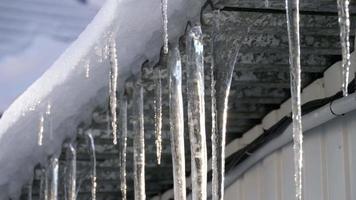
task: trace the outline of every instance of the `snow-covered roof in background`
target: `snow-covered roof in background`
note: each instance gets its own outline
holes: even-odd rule
[[[62,0],[58,1],[40,0],[1,0],[0,3],[0,112],[5,110],[15,98],[19,95],[49,67],[70,44],[73,40],[74,41],[96,14],[104,0],[92,0],[85,4],[81,3],[76,0]]]
[[[161,0],[108,0],[101,9],[93,20],[77,39],[44,74],[25,91],[4,113],[0,121],[0,199],[6,199],[10,196],[14,199],[18,198],[22,185],[30,179],[34,166],[39,163],[46,164],[48,156],[60,153],[62,143],[65,139],[74,138],[77,131],[78,124],[91,118],[92,109],[96,106],[106,102],[107,91],[110,65],[108,60],[101,61],[103,50],[106,46],[110,35],[114,34],[117,44],[119,71],[119,83],[123,82],[127,77],[139,69],[144,61],[148,60],[154,62],[158,60],[162,43],[162,26],[160,4]],[[188,20],[198,16],[201,6],[201,1],[181,0],[168,1],[168,11],[169,21],[168,30],[170,41],[175,42],[179,36],[183,34]],[[51,126],[45,125],[44,145],[37,146],[37,136],[41,115],[47,111],[48,105],[51,105],[49,120]],[[90,78],[86,78],[87,64],[88,60],[90,64]],[[53,135],[49,137],[49,130],[53,130]]]

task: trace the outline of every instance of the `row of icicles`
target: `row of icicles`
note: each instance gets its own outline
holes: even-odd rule
[[[187,34],[186,48],[187,58],[187,82],[188,122],[192,163],[191,167],[192,198],[198,200],[207,200],[207,163],[204,90],[204,59],[201,27],[197,25],[190,28]],[[168,48],[168,31],[167,0],[162,0],[161,7],[162,11],[164,54],[168,56],[167,66],[169,70],[169,95],[170,131],[174,180],[174,199],[186,200],[186,186],[184,144],[184,122],[182,84],[182,67],[179,49],[178,45]],[[224,192],[225,140],[228,98],[235,62],[231,62],[227,69],[214,68],[214,62],[211,68],[212,136],[212,164],[213,174],[211,195],[213,200],[223,200]],[[286,0],[287,20],[289,43],[293,129],[296,195],[297,200],[302,200],[303,135],[302,131],[300,91],[301,87],[300,47],[299,28],[299,0]],[[126,176],[127,124],[127,97],[125,96],[118,100],[117,93],[118,64],[115,39],[112,39],[108,48],[111,67],[110,74],[109,88],[110,98],[111,127],[113,136],[113,144],[117,145],[117,129],[121,138],[120,169],[120,187],[122,199],[126,199],[127,191]],[[133,98],[135,113],[134,130],[136,134],[134,138],[134,183],[135,199],[140,200],[145,199],[145,171],[143,95],[142,82],[137,80],[134,89]],[[343,94],[347,97],[350,60],[350,44],[349,40],[350,26],[348,0],[337,0],[340,29],[340,36],[342,51],[342,73],[343,77],[342,88]],[[162,141],[161,137],[162,121],[162,92],[161,73],[160,69],[155,69],[156,76],[155,81],[155,88],[154,111],[157,163],[161,164]],[[52,157],[50,161],[50,171],[44,169],[40,184],[40,199],[56,200],[58,195],[58,158]],[[74,144],[69,144],[67,154],[68,164],[66,190],[66,199],[75,200],[77,195],[76,184],[76,152]],[[92,186],[91,193],[92,199],[96,200],[96,164],[94,139],[91,133],[87,133],[91,155],[92,168],[91,181]],[[44,126],[51,126],[51,104],[48,104],[46,112],[40,116],[40,123],[38,137],[38,145],[43,145]],[[90,65],[87,61],[85,77],[89,79]],[[115,112],[119,101],[119,115]],[[51,174],[51,183],[47,183],[49,174]],[[238,50],[233,57],[234,61],[238,55]],[[213,71],[217,71],[218,76],[216,77]],[[219,74],[219,70],[225,72]],[[265,5],[269,5],[268,0]],[[32,199],[31,194],[28,199]]]

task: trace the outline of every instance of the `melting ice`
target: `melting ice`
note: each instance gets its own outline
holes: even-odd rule
[[[143,90],[141,81],[141,77],[137,81],[135,85],[133,101],[134,101],[135,112],[134,131],[135,136],[134,137],[134,186],[135,200],[145,200],[146,196],[145,191],[145,150],[144,131],[144,127],[143,94]]]
[[[92,183],[91,190],[91,194],[92,200],[96,200],[96,185],[97,187],[96,178],[96,160],[95,145],[93,135],[89,132],[86,133],[88,139],[88,143],[91,154],[92,154],[90,159],[92,163],[91,167],[92,173],[90,177],[91,179],[91,185]]]
[[[50,133],[51,134],[52,134],[51,131],[51,116],[50,118],[51,112],[51,104],[49,103],[48,102],[45,114],[42,113],[40,117],[39,126],[38,134],[37,138],[37,142],[38,146],[42,146],[43,144],[43,140],[45,128],[46,126],[48,131],[49,129]]]
[[[348,95],[349,69],[351,64],[350,53],[350,43],[349,39],[350,31],[350,27],[349,6],[349,0],[337,0],[338,16],[338,20],[340,28],[340,37],[342,52],[342,87],[343,95],[346,96]]]
[[[43,138],[44,126],[44,116],[45,115],[41,114],[39,125],[38,138],[38,145],[41,146],[42,146],[43,142]]]
[[[169,49],[168,48],[168,14],[168,5],[167,1],[169,0],[161,0],[162,19],[163,27],[163,32],[164,50],[164,54],[167,54]]]
[[[157,76],[154,80],[155,89],[154,106],[155,129],[155,136],[156,150],[157,162],[160,166],[161,161],[162,141],[161,134],[162,136],[161,130],[162,132],[162,90],[161,75],[161,71],[159,67],[158,66],[155,70]]]
[[[299,0],[286,0],[287,20],[288,33],[289,43],[289,53],[291,84],[291,99],[292,103],[293,133],[293,137],[294,145],[293,143],[294,155],[295,173],[294,177],[295,181],[296,193],[296,200],[302,200],[302,178],[303,156],[303,136],[302,132],[301,111],[301,76],[300,53],[300,47],[299,24]]]
[[[186,48],[187,46],[187,74],[188,96],[188,120],[191,149],[192,193],[192,198],[196,200],[206,200],[207,174],[207,156],[206,147],[205,114],[204,89],[204,62],[202,36],[201,26],[192,26],[188,33]]]
[[[73,144],[69,144],[67,151],[67,162],[68,166],[67,172],[68,174],[66,178],[67,178],[68,186],[67,191],[68,191],[68,195],[67,199],[70,200],[75,200],[76,198],[76,150]]]
[[[51,181],[50,196],[50,200],[57,200],[58,198],[58,170],[59,166],[58,159],[59,158],[53,157],[51,159],[51,176],[52,174]]]
[[[185,161],[184,138],[184,121],[183,108],[182,85],[182,78],[181,59],[179,50],[177,45],[174,48],[170,50],[168,59],[169,77],[169,81],[170,117],[170,126],[171,146],[173,167],[174,183],[174,198],[178,200],[186,200],[186,190],[185,167]]]
[[[119,118],[121,137],[121,147],[120,174],[120,187],[122,200],[126,200],[127,198],[127,194],[126,175],[126,166],[127,136],[127,99],[124,95],[120,102]]]
[[[117,51],[116,48],[116,42],[114,38],[112,38],[110,43],[109,50],[111,68],[110,77],[110,88],[109,86],[110,92],[110,108],[112,120],[111,125],[112,125],[113,143],[113,144],[117,144],[117,116],[116,112],[117,104],[117,89],[118,69]]]

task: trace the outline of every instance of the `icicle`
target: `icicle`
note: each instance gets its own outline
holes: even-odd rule
[[[110,76],[110,108],[112,120],[111,124],[112,126],[113,140],[113,144],[117,145],[117,115],[116,111],[117,107],[117,89],[118,69],[118,62],[117,57],[116,42],[114,38],[115,37],[112,37],[109,48],[110,60],[111,67]]]
[[[159,67],[158,66],[155,70],[157,76],[154,81],[155,88],[154,107],[155,130],[155,138],[156,150],[157,162],[159,166],[161,162],[162,140],[161,136],[162,126],[162,92],[161,75],[161,71]]]
[[[62,199],[67,200],[68,200],[68,179],[65,178],[67,177],[62,177],[62,181],[64,183],[63,188],[63,194],[61,196],[65,197]],[[63,174],[66,176],[68,173],[68,166],[64,166]],[[61,180],[59,180],[60,181],[61,183]]]
[[[346,96],[348,95],[349,69],[351,64],[350,55],[350,43],[349,39],[350,31],[350,27],[349,6],[349,0],[337,0],[338,16],[338,20],[340,28],[340,37],[342,52],[342,78],[343,76],[342,87],[343,95]]]
[[[52,141],[53,137],[53,132],[52,121],[52,117],[51,113],[52,107],[50,103],[48,103],[47,106],[46,112],[46,116],[47,126],[49,130],[48,130],[50,134],[50,138]]]
[[[46,196],[45,193],[46,193],[45,189],[45,185],[47,176],[46,175],[46,171],[45,169],[41,169],[40,181],[39,192],[39,200],[42,200],[46,199],[46,200],[48,199],[44,197]]]
[[[265,2],[265,7],[268,8],[269,8],[270,5],[269,0],[265,0],[264,4]]]
[[[69,144],[67,151],[67,163],[68,167],[67,172],[67,184],[68,188],[66,188],[67,190],[67,199],[70,200],[75,200],[76,198],[76,150],[72,144]]]
[[[104,60],[107,60],[109,56],[109,46],[107,42],[106,41],[102,49],[102,56]]]
[[[42,112],[40,119],[39,126],[38,137],[38,141],[37,139],[38,146],[42,146],[43,144],[43,136],[45,127],[45,123],[47,128],[47,125],[50,129],[51,127],[51,120],[50,116],[51,112],[51,104],[49,103],[48,102],[45,114],[45,116]]]
[[[42,185],[41,183],[42,188],[43,189],[40,189],[42,195],[43,195],[41,199],[40,197],[40,200],[45,199],[43,200],[48,200],[49,190],[49,173],[48,169],[43,169],[42,172],[41,182],[44,184]],[[42,179],[43,177],[43,181]]]
[[[293,129],[293,134],[294,146],[293,144],[294,154],[295,174],[296,198],[298,200],[302,200],[302,178],[303,156],[303,139],[301,117],[301,98],[300,94],[301,88],[301,76],[300,53],[300,47],[299,24],[299,0],[286,0],[287,20],[288,29],[289,47],[290,74],[291,78],[291,91],[292,107]]]
[[[163,32],[164,50],[164,54],[168,54],[168,3],[167,1],[169,0],[161,0],[161,4],[162,18],[163,28]]]
[[[144,131],[144,124],[143,101],[143,90],[141,80],[141,76],[139,81],[137,80],[134,91],[135,115],[136,115],[134,123],[134,130],[135,134],[134,141],[134,186],[135,200],[145,200],[145,154]]]
[[[45,115],[41,114],[39,125],[38,137],[38,141],[36,142],[38,142],[38,146],[42,146],[43,145],[43,141],[44,125],[44,116]]]
[[[46,112],[41,114],[38,131],[37,138],[37,142],[38,146],[42,146],[43,144],[43,139],[45,130],[45,128],[47,133],[48,131],[50,135],[50,139],[52,139],[52,126],[51,109],[52,107],[50,103],[47,104]]]
[[[242,39],[243,41],[251,28],[246,29],[246,35],[242,35],[242,37],[234,40],[227,48],[231,48],[226,58],[221,56],[214,46],[214,43],[220,30],[219,23],[217,20],[215,23],[216,28],[214,31],[213,44],[212,46],[213,58],[211,70],[212,84],[211,88],[212,90],[212,112],[215,117],[212,121],[212,168],[213,172],[212,177],[212,200],[224,200],[224,185],[225,163],[225,152],[226,132],[227,114],[230,89],[233,73],[237,60],[239,51],[242,45]],[[221,59],[219,68],[214,69],[215,61],[217,58]],[[214,73],[216,70],[216,84],[214,78]],[[220,98],[216,98],[217,95]]]
[[[127,141],[127,101],[126,96],[122,96],[124,97],[119,101],[120,105],[119,117],[121,136],[121,148],[120,175],[120,187],[122,200],[126,200],[127,198],[127,194],[126,175],[126,161]]]
[[[188,61],[187,64],[187,74],[188,96],[188,119],[191,148],[192,182],[192,195],[194,200],[206,200],[207,174],[207,161],[206,142],[205,119],[204,85],[204,69],[202,35],[201,26],[193,26],[188,33],[187,48]]]
[[[212,44],[212,49],[213,55],[210,72],[211,84],[211,102],[212,124],[212,131],[211,135],[212,147],[212,171],[213,169],[212,176],[212,199],[214,200],[223,199],[223,193],[224,191],[220,188],[223,188],[223,179],[224,173],[220,170],[224,170],[224,167],[221,167],[225,160],[220,157],[222,157],[221,152],[224,151],[225,146],[221,146],[219,143],[223,142],[223,140],[216,141],[218,137],[216,127],[217,123],[216,120],[217,116],[216,97],[216,88],[215,90],[216,83],[214,73],[215,73],[214,46],[215,38],[220,30],[219,29],[219,15],[220,15],[219,11],[216,11],[214,19],[214,32],[212,41],[211,46]],[[221,139],[225,138],[225,134],[220,137]]]
[[[97,185],[96,180],[96,160],[95,145],[93,135],[89,132],[87,132],[87,139],[88,137],[89,147],[90,151],[92,154],[91,158],[92,166],[91,183],[92,181],[91,192],[92,200],[96,200],[96,189]]]
[[[48,103],[47,106],[44,121],[45,119],[45,127],[47,127],[46,130],[46,132],[49,132],[51,141],[53,138],[52,120],[51,112],[52,108],[51,103]]]
[[[168,65],[170,72],[169,81],[170,79],[170,118],[171,146],[173,167],[174,183],[174,199],[179,200],[186,200],[186,190],[185,167],[185,162],[184,139],[184,121],[183,108],[182,85],[181,58],[178,47],[177,45],[170,51],[169,56]]]
[[[215,62],[214,57],[212,57],[210,69],[210,79],[211,99],[211,121],[212,119],[211,126],[211,132],[212,130],[211,137],[212,142],[216,133],[216,91],[215,87],[216,83],[214,72],[215,72]],[[219,11],[214,11],[218,13],[214,13],[214,29],[215,29],[217,29],[219,25],[219,17],[220,11],[218,10]],[[214,30],[214,32],[212,38],[211,47],[213,53],[214,51],[214,43],[216,35],[217,30]],[[214,159],[214,152],[212,158]],[[212,147],[213,149],[215,148],[213,147]]]
[[[32,200],[32,196],[33,186],[33,180],[31,180],[31,181],[28,185],[28,187],[27,200]]]
[[[57,200],[58,198],[58,169],[59,167],[58,162],[58,158],[54,157],[52,158],[51,159],[51,173],[52,177],[51,182],[50,199],[51,200]]]
[[[42,113],[40,118],[40,122],[39,126],[37,142],[38,146],[42,146],[43,144],[43,134],[46,127],[46,133],[49,130],[51,138],[52,140],[52,124],[51,113],[51,109],[52,107],[50,103],[48,103],[46,109],[46,113],[44,114]]]
[[[88,59],[85,63],[85,71],[86,69],[85,74],[85,76],[88,80],[90,77],[90,62]]]

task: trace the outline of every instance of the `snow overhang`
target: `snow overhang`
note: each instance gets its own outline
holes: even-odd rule
[[[59,155],[63,141],[75,138],[79,123],[88,122],[92,115],[92,109],[99,105],[104,105],[107,101],[109,77],[109,61],[104,59],[103,50],[113,35],[118,46],[119,76],[119,89],[129,75],[137,73],[144,61],[148,60],[153,63],[157,62],[162,44],[162,28],[160,4],[160,0],[148,1],[108,0],[93,20],[79,37],[41,77],[35,82],[19,97],[13,103],[3,114],[0,123],[0,199],[6,199],[10,197],[16,200],[19,196],[22,185],[32,176],[34,166],[38,164],[45,166],[50,155]],[[172,42],[177,41],[179,36],[183,34],[188,20],[197,20],[202,5],[201,1],[176,0],[168,2],[169,29],[169,38]],[[37,137],[41,114],[45,113],[49,104],[51,108],[50,119],[51,123],[50,127],[53,131],[52,136],[45,135],[43,146],[37,146]],[[90,66],[90,77],[86,78],[86,64],[89,60]],[[45,127],[47,134],[51,131]]]

